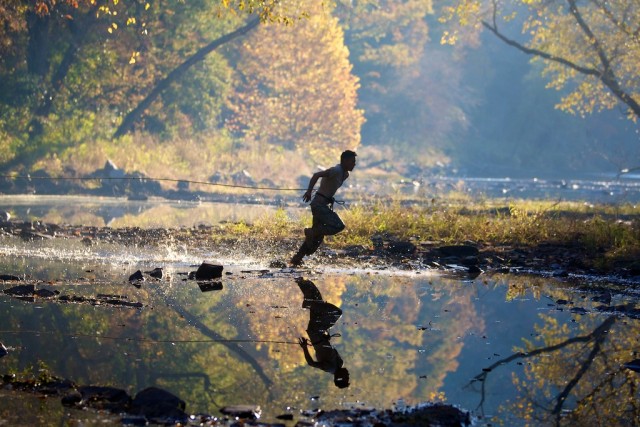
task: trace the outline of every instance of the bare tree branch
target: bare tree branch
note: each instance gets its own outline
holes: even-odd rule
[[[592,76],[597,78],[604,85],[622,102],[627,105],[636,116],[640,118],[640,104],[627,92],[620,85],[620,83],[611,66],[611,62],[600,42],[582,16],[578,8],[575,0],[567,0],[570,12],[585,35],[591,42],[602,65],[602,70],[579,65],[563,57],[560,57],[538,49],[528,47],[506,36],[499,31],[496,18],[497,12],[497,4],[493,1],[493,22],[482,21],[482,25],[493,33],[501,40],[507,44],[529,55],[536,56],[546,60],[561,64],[577,71],[587,76]]]
[[[585,362],[581,364],[580,368],[576,374],[556,398],[556,405],[551,413],[557,416],[556,417],[557,422],[559,423],[563,406],[566,399],[577,384],[592,365],[595,358],[601,350],[601,345],[605,338],[606,334],[602,333],[596,334],[594,330],[593,338],[594,340],[594,345]]]
[[[596,69],[584,67],[574,63],[564,58],[553,55],[537,49],[527,47],[507,37],[500,32],[496,26],[490,24],[485,21],[482,21],[483,26],[491,31],[500,39],[507,44],[529,55],[536,56],[552,61],[557,62],[571,68],[584,74],[599,77],[601,73]]]
[[[572,344],[581,343],[587,343],[595,340],[595,344],[587,360],[588,363],[583,364],[580,370],[573,379],[557,397],[557,403],[553,413],[560,407],[570,392],[586,372],[591,365],[591,363],[601,348],[601,344],[604,340],[608,331],[617,320],[615,316],[610,316],[600,325],[590,333],[586,335],[571,338],[557,344],[536,349],[525,353],[521,352],[512,355],[503,359],[497,361],[488,367],[483,369],[483,372],[477,375],[471,380],[467,386],[469,386],[475,382],[481,382],[481,400],[477,408],[481,408],[485,399],[485,384],[488,376],[495,368],[509,363],[515,360],[533,357],[540,354],[549,353],[559,350]]]

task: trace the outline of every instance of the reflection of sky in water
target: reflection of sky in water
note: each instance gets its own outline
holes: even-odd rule
[[[512,425],[523,425],[522,414],[515,409],[529,395],[537,402],[550,401],[540,393],[558,393],[552,381],[569,382],[560,375],[574,369],[579,356],[573,357],[569,351],[550,352],[536,358],[515,360],[486,374],[483,408],[480,382],[469,385],[471,379],[492,364],[511,355],[528,340],[541,347],[543,338],[551,344],[589,333],[607,317],[603,314],[577,315],[569,311],[578,306],[590,311],[595,304],[588,295],[562,284],[553,284],[541,279],[502,277],[495,279],[481,276],[473,281],[447,280],[429,273],[362,270],[342,271],[328,268],[304,275],[316,285],[324,300],[341,308],[343,315],[330,330],[332,344],[350,373],[350,388],[335,388],[331,374],[307,365],[297,338],[306,337],[310,311],[302,307],[303,295],[293,279],[300,273],[266,269],[259,261],[226,259],[221,291],[202,292],[195,282],[184,279],[207,255],[184,252],[146,252],[106,245],[85,249],[77,242],[24,243],[15,239],[0,239],[0,274],[28,273],[35,279],[46,281],[37,285],[70,294],[94,297],[98,294],[116,295],[146,305],[140,310],[103,305],[71,305],[46,301],[27,303],[0,294],[0,316],[4,320],[0,340],[12,351],[0,364],[2,372],[42,359],[55,373],[80,383],[107,384],[127,389],[131,394],[153,384],[169,389],[187,401],[188,411],[217,413],[218,406],[247,403],[261,405],[265,422],[293,407],[296,414],[301,409],[371,406],[389,408],[401,398],[408,404],[440,399]],[[636,335],[637,321],[628,318],[612,327],[602,352],[613,359],[628,357],[632,349],[620,337]],[[144,271],[164,266],[165,280],[146,280],[138,290],[126,280],[137,269]],[[598,358],[584,377],[589,383],[605,374]],[[616,372],[617,363],[607,363],[609,375]],[[556,305],[560,299],[573,301],[575,305]],[[610,411],[623,404],[610,400]],[[588,344],[581,344],[581,354],[589,352]],[[15,285],[6,281],[3,290]]]

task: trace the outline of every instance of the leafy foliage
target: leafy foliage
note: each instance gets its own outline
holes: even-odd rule
[[[336,19],[332,17],[329,10],[309,3],[309,9],[314,10],[309,19],[284,28],[265,25],[243,44],[238,64],[239,78],[230,104],[233,114],[230,120],[232,127],[249,140],[275,147],[300,150],[308,153],[318,161],[334,161],[340,152],[347,148],[355,149],[360,141],[360,127],[363,121],[363,111],[356,109],[358,78],[352,74],[347,51],[343,39],[343,34]]]
[[[640,114],[640,47],[638,15],[640,11],[640,3],[635,0],[621,0],[605,2],[597,0],[582,1],[570,0],[538,1],[525,0],[514,2],[475,0],[455,1],[443,7],[443,20],[453,23],[456,28],[445,33],[442,42],[455,43],[465,28],[475,32],[484,27],[508,44],[532,56],[535,60],[544,62],[542,74],[549,79],[548,87],[563,91],[563,97],[557,107],[566,111],[583,115],[623,104],[628,110],[628,117],[635,120]],[[516,29],[519,25],[523,36],[516,35]]]
[[[337,13],[345,30],[348,43],[352,50],[352,56],[357,64],[369,64],[379,67],[397,68],[413,64],[421,57],[425,45],[428,39],[428,28],[424,18],[432,12],[432,2],[423,0],[370,0],[355,2],[339,0],[337,4]]]

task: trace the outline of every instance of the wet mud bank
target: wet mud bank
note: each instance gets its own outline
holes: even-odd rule
[[[485,274],[507,273],[512,274],[525,274],[567,279],[576,278],[600,282],[640,285],[640,261],[633,258],[604,263],[601,257],[581,245],[549,242],[533,246],[494,245],[467,241],[455,244],[427,241],[401,241],[389,235],[373,235],[369,246],[359,245],[340,247],[325,243],[313,257],[307,258],[303,267],[328,266],[339,268],[357,268],[413,270],[429,270],[449,275],[472,278]],[[264,261],[272,268],[288,268],[289,259],[303,239],[302,232],[300,238],[278,238],[257,236],[249,231],[244,237],[231,237],[226,235],[223,227],[212,225],[176,228],[102,227],[74,226],[51,223],[8,220],[0,219],[0,236],[32,241],[55,239],[79,239],[88,247],[100,242],[107,242],[133,247],[148,247],[174,245],[221,253],[234,254],[241,258],[251,258]]]
[[[240,426],[280,426],[293,425],[301,427],[318,425],[331,426],[349,425],[358,426],[387,426],[391,427],[414,426],[470,426],[472,422],[470,414],[452,405],[439,403],[426,403],[412,407],[381,410],[373,408],[359,408],[343,410],[290,411],[276,417],[283,421],[271,423],[260,421],[261,407],[256,405],[235,405],[222,407],[219,414],[190,414],[186,412],[186,403],[177,396],[161,388],[149,387],[132,396],[122,389],[97,385],[81,386],[69,380],[43,374],[38,379],[22,380],[11,374],[4,374],[0,386],[5,391],[28,393],[41,399],[59,399],[62,406],[79,414],[88,411],[102,412],[101,423],[117,422],[123,425]],[[20,419],[20,414],[14,414],[18,423]],[[70,420],[74,419],[73,412],[68,415]]]

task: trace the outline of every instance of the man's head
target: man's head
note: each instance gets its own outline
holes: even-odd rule
[[[334,384],[339,388],[345,388],[349,387],[350,384],[349,379],[349,373],[347,369],[343,367],[340,367],[335,371],[334,376]]]
[[[345,150],[341,155],[340,161],[342,166],[348,171],[352,171],[354,168],[356,164],[356,156],[357,156],[355,152],[350,150]]]

